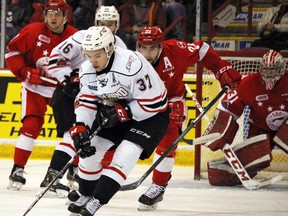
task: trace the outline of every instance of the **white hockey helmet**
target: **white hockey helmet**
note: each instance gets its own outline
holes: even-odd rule
[[[269,50],[268,52],[264,54],[261,60],[259,69],[261,74],[267,90],[271,90],[275,85],[278,80],[282,77],[286,69],[286,64],[282,56],[279,52],[273,50]]]
[[[97,11],[95,15],[95,26],[98,26],[98,21],[116,21],[116,25],[117,27],[116,32],[120,25],[120,17],[118,12],[115,6],[101,6]]]
[[[98,26],[93,26],[86,30],[82,43],[82,49],[86,51],[93,51],[101,49],[104,49],[107,54],[107,57],[110,57],[113,52],[115,48],[115,39],[113,34],[109,28],[105,26],[101,26],[97,27]]]

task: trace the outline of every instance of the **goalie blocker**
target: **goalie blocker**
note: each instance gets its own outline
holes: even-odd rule
[[[238,144],[232,148],[238,158],[252,179],[255,175],[256,177],[257,172],[262,170],[270,166],[270,163],[272,159],[270,138],[268,138],[266,134],[262,134],[251,138],[245,141]],[[238,177],[225,158],[219,158],[221,159],[216,159],[208,162],[208,177],[210,185],[223,186],[233,186],[241,183]]]
[[[213,151],[215,151],[219,149],[222,149],[226,142],[227,143],[231,144],[232,143],[235,136],[239,127],[238,123],[234,120],[232,115],[228,113],[218,109],[215,112],[213,121],[211,123],[205,133],[211,135],[215,133],[222,134],[219,138],[212,142],[208,142],[204,145],[209,148]]]

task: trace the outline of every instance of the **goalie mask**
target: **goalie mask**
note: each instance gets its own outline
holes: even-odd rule
[[[262,78],[267,90],[272,90],[278,80],[280,80],[284,73],[285,72],[286,64],[281,54],[280,53],[273,50],[269,50],[266,54],[264,54],[260,63],[260,68],[259,66],[260,73],[262,76]]]

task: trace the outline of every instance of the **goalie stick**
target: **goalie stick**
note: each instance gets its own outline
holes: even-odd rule
[[[276,176],[271,179],[266,180],[262,181],[256,181],[251,179],[251,178],[242,164],[234,152],[231,148],[229,144],[226,143],[223,148],[222,150],[227,160],[234,171],[240,180],[242,184],[246,189],[250,190],[254,190],[271,185],[275,184],[280,181],[282,180],[283,176],[281,175]]]
[[[214,106],[216,102],[220,99],[229,88],[229,86],[225,86],[218,94],[207,106],[195,119],[181,134],[169,147],[152,165],[140,178],[140,179],[135,182],[125,185],[124,185],[119,189],[122,191],[133,190],[137,188],[149,175],[158,165],[172,150],[184,137],[201,119],[208,111],[212,107]]]
[[[26,216],[30,211],[37,203],[45,194],[49,189],[58,179],[59,178],[64,175],[66,171],[76,158],[79,154],[80,154],[81,150],[80,148],[74,155],[67,163],[47,186],[39,195],[35,200],[29,207],[25,212],[23,215],[24,216]],[[99,127],[91,134],[90,134],[89,138],[90,140],[101,130],[101,126],[97,126]]]

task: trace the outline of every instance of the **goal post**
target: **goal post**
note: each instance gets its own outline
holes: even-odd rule
[[[258,72],[259,63],[263,55],[270,49],[264,48],[248,48],[238,51],[217,51],[221,58],[229,61],[233,66],[242,76],[246,76],[250,74]],[[219,92],[221,88],[219,84],[211,71],[207,70],[204,68],[198,67],[196,71],[197,71],[196,82],[196,91],[195,89],[196,96],[199,102],[205,109],[205,107],[217,92]],[[202,178],[207,178],[207,162],[213,159],[224,157],[221,151],[212,152],[209,148],[200,145],[195,147],[194,164],[194,177],[197,181]],[[271,166],[263,171],[266,172],[281,172],[288,173],[288,155],[284,153],[281,149],[274,149],[272,152],[273,158]],[[243,115],[238,119],[239,129],[233,142],[232,146],[239,142],[243,141],[243,130],[245,126],[243,122]],[[203,119],[197,128],[196,126],[195,136],[201,136],[206,129],[209,124]],[[214,112],[216,108],[216,105],[213,110],[212,110],[207,114],[211,122],[212,121]],[[288,64],[288,52],[281,52],[281,53]],[[262,172],[258,176],[262,177]]]

